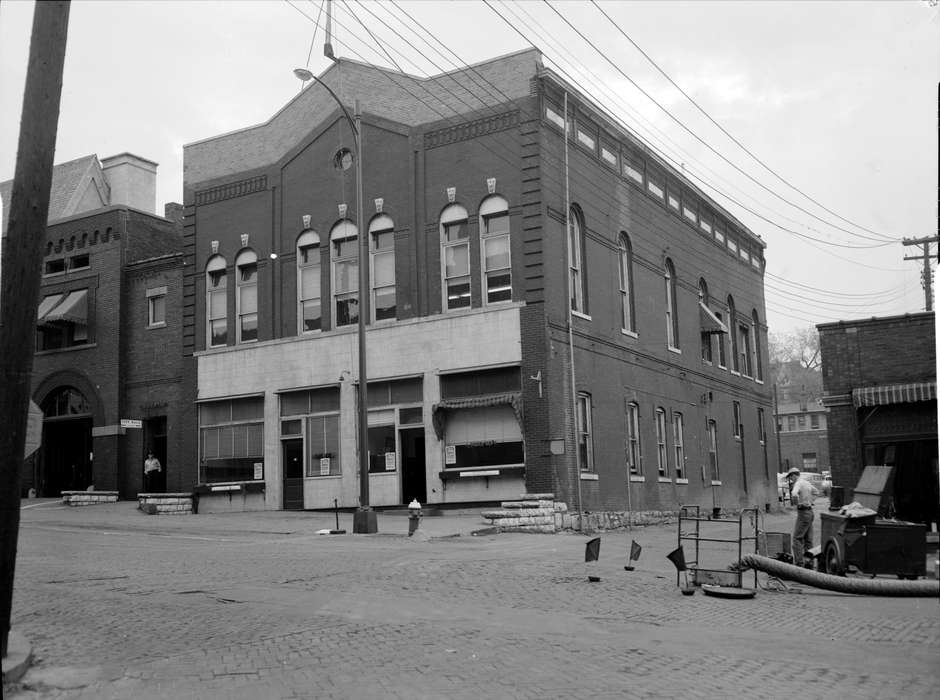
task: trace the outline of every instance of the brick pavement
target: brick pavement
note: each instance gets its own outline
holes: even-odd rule
[[[680,595],[666,553],[675,546],[675,524],[602,534],[601,560],[595,564],[583,563],[585,536],[577,534],[468,536],[484,522],[472,515],[426,519],[421,527],[437,535],[428,541],[407,538],[407,517],[380,515],[380,529],[401,534],[316,536],[324,516],[275,513],[171,518],[144,516],[120,505],[81,510],[34,509],[23,512],[14,607],[14,627],[30,639],[40,660],[13,697],[31,698],[548,698],[586,695],[601,698],[717,697],[751,691],[766,697],[935,697],[940,677],[935,661],[940,640],[940,606],[936,600],[861,598],[805,589],[798,595],[762,591],[750,602]],[[635,572],[622,570],[631,538],[645,546]],[[787,529],[792,514],[768,516],[767,530]],[[602,577],[600,583],[587,583],[587,566]]]

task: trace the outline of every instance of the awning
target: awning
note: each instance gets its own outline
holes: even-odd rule
[[[69,322],[81,325],[87,325],[87,289],[70,292],[66,298],[59,304],[45,315],[41,322],[45,324],[60,322],[66,323]]]
[[[37,313],[37,323],[41,322],[46,314],[47,314],[68,295],[60,293],[46,296],[42,300],[39,305]]]
[[[523,419],[522,412],[522,398],[520,393],[516,392],[444,400],[432,406],[432,423],[438,439],[443,439],[444,429],[447,411],[462,409],[479,408],[503,405],[510,405],[513,409],[515,416],[521,427]]]
[[[916,382],[903,384],[883,385],[853,389],[852,396],[855,407],[887,405],[892,404],[936,400],[936,382]]]
[[[701,333],[710,334],[728,333],[728,328],[704,303],[699,301]]]

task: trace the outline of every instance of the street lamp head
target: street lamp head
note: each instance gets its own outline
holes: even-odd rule
[[[295,76],[305,82],[312,80],[314,77],[312,72],[305,68],[295,68],[293,72]]]

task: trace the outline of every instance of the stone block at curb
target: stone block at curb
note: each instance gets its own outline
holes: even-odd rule
[[[193,499],[192,494],[182,493],[140,493],[138,497],[138,508],[144,513],[150,515],[170,515],[189,514],[193,513]]]
[[[105,503],[116,503],[119,495],[117,491],[61,491],[63,503],[70,506],[76,506],[95,505]]]
[[[2,683],[15,683],[24,675],[32,664],[33,654],[31,645],[26,638],[14,630],[8,631],[7,654],[2,660]]]
[[[548,517],[554,515],[554,508],[527,508],[525,509],[512,509],[483,511],[481,514],[483,518],[494,520],[499,519],[512,519],[524,516],[537,516]]]

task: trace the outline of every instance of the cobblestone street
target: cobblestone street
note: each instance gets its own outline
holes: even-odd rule
[[[23,511],[14,601],[14,629],[31,641],[38,660],[18,687],[5,689],[10,698],[558,698],[713,698],[751,694],[761,697],[936,698],[939,684],[940,610],[937,599],[856,598],[798,586],[799,594],[762,590],[750,601],[679,595],[674,568],[664,557],[676,544],[676,524],[603,533],[600,561],[584,564],[584,535],[469,534],[487,524],[471,514],[425,519],[417,538],[407,538],[407,517],[379,514],[380,535],[316,535],[317,529],[333,527],[333,515],[277,512],[212,516],[152,517],[139,514],[129,502],[71,510],[51,502]],[[633,572],[623,570],[631,538],[645,548]],[[793,515],[768,516],[767,530],[786,529]],[[340,525],[351,531],[351,516],[343,514]],[[600,576],[600,583],[588,583],[587,573]]]

